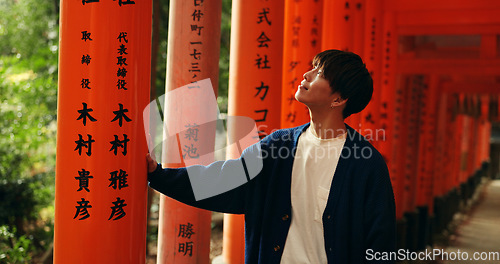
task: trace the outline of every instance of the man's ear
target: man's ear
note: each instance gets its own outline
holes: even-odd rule
[[[348,99],[343,99],[343,98],[339,96],[340,97],[338,97],[332,101],[331,106],[334,107],[342,106],[342,105],[346,104],[347,100]]]

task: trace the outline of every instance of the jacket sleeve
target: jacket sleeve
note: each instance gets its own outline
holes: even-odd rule
[[[261,154],[260,143],[257,143],[244,150],[240,158],[223,161],[217,161],[207,166],[197,165],[181,168],[166,168],[162,169],[159,163],[156,170],[148,175],[149,186],[163,194],[181,202],[198,208],[226,213],[243,214],[245,211],[245,200],[247,195],[251,193],[248,189],[247,180],[255,177],[261,172],[263,164]]]
[[[373,252],[396,252],[396,228],[395,203],[393,191],[387,167],[382,158],[381,157],[373,173],[375,173],[368,179],[365,200],[365,215],[364,219],[365,235],[365,250],[373,250]],[[385,263],[394,263],[394,261],[388,261]]]

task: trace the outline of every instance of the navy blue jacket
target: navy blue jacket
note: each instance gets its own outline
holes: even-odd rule
[[[280,263],[281,257],[292,218],[291,201],[291,179],[294,156],[299,136],[310,124],[306,124],[295,128],[279,130],[259,141],[263,158],[263,170],[254,178],[237,188],[207,199],[196,201],[185,168],[174,169],[170,168],[162,169],[159,165],[156,170],[148,175],[149,184],[153,188],[166,195],[179,201],[199,208],[226,213],[245,214],[245,263]],[[325,250],[329,263],[365,263],[367,258],[366,250],[370,249],[374,252],[396,252],[395,202],[387,167],[380,153],[363,137],[347,125],[348,134],[335,172],[323,218]],[[203,168],[208,170],[216,167],[222,170],[233,162],[238,162],[255,149],[255,145],[246,149],[238,160],[219,161]],[[284,157],[285,150],[291,154]],[[282,154],[276,155],[281,148]]]

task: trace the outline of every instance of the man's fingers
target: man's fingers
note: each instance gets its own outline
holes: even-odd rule
[[[149,173],[153,172],[156,168],[157,164],[156,160],[153,159],[149,153],[148,153],[146,157],[147,157],[147,161],[148,171]]]

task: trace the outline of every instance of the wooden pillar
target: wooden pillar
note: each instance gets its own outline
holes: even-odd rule
[[[470,137],[473,136],[472,126],[472,119],[470,115],[471,102],[469,96],[465,95],[465,100],[466,104],[465,107],[466,113],[462,114],[459,120],[459,132],[461,136],[457,138],[459,149],[458,153],[460,153],[459,161],[458,176],[457,186],[465,182],[468,177],[468,160],[470,159],[469,154],[469,145]]]
[[[281,87],[282,83],[284,0],[274,1],[263,1],[241,0],[232,2],[231,41],[228,111],[228,116],[246,116],[254,118],[261,138],[280,127],[281,107]],[[223,259],[224,263],[244,263],[244,217],[239,215],[224,215]],[[227,157],[232,158],[239,156],[238,150],[228,148]],[[228,131],[232,130],[229,126]]]
[[[437,100],[438,104],[437,111],[437,120],[435,141],[431,143],[435,143],[435,155],[432,170],[434,170],[433,187],[433,196],[438,197],[442,197],[446,193],[445,186],[445,180],[448,173],[447,168],[447,164],[449,164],[448,158],[447,145],[450,135],[446,133],[446,128],[451,121],[448,109],[449,108],[448,99],[449,95],[445,93],[438,92]],[[439,86],[435,88],[439,91]]]
[[[354,6],[352,11],[353,21],[353,46],[352,51],[360,56],[365,60],[366,58],[365,51],[366,53],[366,44],[369,40],[366,38],[367,34],[366,26],[367,26],[368,13],[367,8],[373,8],[367,6],[367,0],[357,0],[353,2]],[[380,13],[379,19],[382,18]],[[374,0],[378,2],[380,0]]]
[[[283,52],[283,72],[281,114],[281,127],[284,128],[297,126],[309,122],[309,112],[307,106],[295,100],[295,95],[298,86],[303,79],[303,74],[312,68],[312,58],[321,51],[322,8],[323,0],[305,0],[301,1],[285,0],[284,29]]]
[[[354,0],[329,0],[324,2],[323,7],[322,50],[333,49],[348,51],[354,51],[354,21],[353,17],[356,4]],[[361,118],[359,114],[353,114],[344,121],[355,129],[360,129],[360,122]]]
[[[448,154],[444,156],[443,162],[445,170],[443,174],[444,178],[443,181],[443,185],[442,194],[446,194],[454,187],[455,167],[457,153],[456,146],[456,125],[459,113],[459,102],[457,94],[447,94],[447,105],[446,118],[445,135],[444,139],[446,143],[444,152]]]
[[[470,131],[470,134],[468,138],[468,146],[466,166],[466,180],[471,177],[472,177],[477,168],[475,165],[475,161],[477,153],[478,139],[478,129],[480,124],[479,121],[480,114],[479,111],[479,97],[475,94],[471,95],[473,110],[470,117],[470,123],[469,127]]]
[[[490,139],[486,139],[485,136],[486,123],[488,122],[490,102],[490,96],[486,94],[482,94],[479,99],[481,103],[480,108],[480,113],[478,125],[477,148],[476,156],[474,158],[474,165],[476,169],[481,169],[482,163],[486,160],[484,156],[484,150],[486,143]]]
[[[213,161],[213,155],[201,155],[203,149],[213,148],[213,140],[215,136],[215,128],[209,128],[203,127],[203,121],[210,121],[216,119],[216,108],[215,97],[218,85],[218,71],[220,43],[221,0],[209,1],[194,1],[172,0],[170,4],[166,75],[165,122],[167,131],[163,134],[172,133],[179,135],[179,131],[193,131],[192,136],[186,137],[177,137],[174,143],[165,139],[162,162],[165,167],[182,167],[196,164],[207,165]],[[162,195],[160,201],[160,209],[157,263],[209,263],[211,220],[211,212],[188,206]],[[179,87],[184,94],[171,97]],[[208,92],[208,96],[203,96],[203,91]],[[209,78],[205,83],[199,81]]]
[[[151,1],[93,1],[89,0],[77,1],[62,0],[61,5],[58,107],[54,252],[54,263],[146,263],[146,207],[147,203],[146,164],[145,156],[147,148],[142,119],[143,111],[149,101],[151,29]]]
[[[359,113],[361,129],[362,134],[378,149],[379,141],[383,141],[384,138],[379,138],[379,131],[383,131],[380,135],[384,137],[386,131],[381,127],[381,112],[387,114],[387,103],[382,105],[381,97],[384,92],[386,96],[391,96],[389,91],[392,87],[386,86],[382,87],[382,62],[384,41],[392,41],[391,37],[387,38],[383,35],[383,25],[382,6],[379,0],[366,0],[364,7],[365,14],[364,35],[364,45],[362,55],[367,68],[369,71],[373,80],[373,86],[374,90],[371,101],[363,111]],[[390,68],[396,59],[387,58],[384,62],[387,67],[384,72],[389,75],[391,70]],[[389,90],[382,90],[382,88],[389,88]],[[395,76],[392,73],[391,77]],[[384,116],[386,121],[387,116]]]
[[[463,151],[466,149],[463,145],[463,139],[464,135],[467,131],[464,129],[464,125],[466,122],[466,118],[465,114],[461,113],[456,116],[455,122],[455,129],[453,133],[454,141],[454,147],[452,147],[453,152],[451,152],[454,157],[453,163],[452,180],[451,184],[452,188],[458,187],[461,182],[462,178],[463,162],[462,164],[463,158]]]
[[[391,12],[383,14],[383,17],[377,20],[377,13],[366,17],[366,23],[365,30],[370,32],[370,42],[372,38],[372,29],[377,30],[377,25],[382,28],[382,50],[378,50],[381,54],[381,64],[382,62],[380,77],[380,105],[378,105],[380,117],[380,127],[383,132],[383,136],[379,138],[378,148],[384,157],[388,166],[395,196],[396,204],[396,213],[397,219],[402,219],[405,210],[404,187],[404,176],[399,165],[401,161],[402,153],[404,146],[402,141],[403,115],[402,117],[403,99],[403,91],[400,80],[396,75],[397,61],[397,39],[395,17],[394,13]],[[371,5],[380,3],[379,1],[367,0],[366,2],[367,14],[373,14],[370,10],[375,10]],[[365,53],[365,57],[374,55],[375,60],[377,50],[370,49],[369,53]],[[376,21],[382,19],[382,25]],[[376,48],[377,43],[374,43]]]
[[[436,121],[436,116],[438,104],[438,88],[439,76],[435,75],[430,75],[427,79],[422,91],[420,98],[420,114],[419,118],[420,122],[420,133],[418,157],[418,166],[417,173],[419,180],[417,202],[417,206],[428,206],[429,212],[432,216],[434,199],[433,190],[433,180],[436,176],[433,164],[435,160],[436,146]]]
[[[328,1],[324,1],[323,8],[323,21],[322,48],[323,50],[330,49],[336,49],[348,51],[353,51],[354,43],[354,35],[353,31],[354,25],[353,13],[356,3],[352,0],[330,0]]]
[[[483,163],[488,161],[489,157],[485,154],[487,153],[486,149],[489,149],[490,145],[490,139],[488,130],[490,122],[491,122],[489,118],[491,110],[492,102],[491,103],[492,96],[484,93],[481,97],[482,104],[481,113],[481,126],[479,140],[480,138],[480,143],[478,143],[480,146],[477,164],[478,167],[482,166]]]
[[[424,76],[420,75],[413,75],[408,78],[406,100],[405,112],[407,127],[406,135],[408,139],[405,150],[405,158],[404,165],[405,181],[406,185],[405,189],[408,190],[408,197],[406,209],[410,212],[412,212],[416,209],[418,192],[417,190],[418,180],[417,167],[419,136],[418,110],[419,108],[418,99],[420,95],[420,90],[423,84]]]

